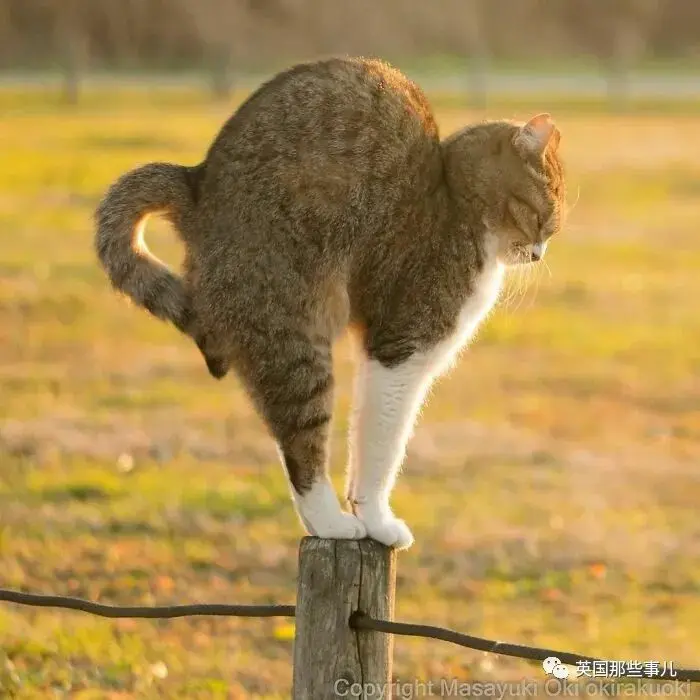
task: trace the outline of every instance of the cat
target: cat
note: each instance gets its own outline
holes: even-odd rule
[[[216,378],[234,369],[276,441],[300,520],[310,534],[326,538],[357,539],[368,536],[391,547],[406,548],[414,541],[409,527],[391,512],[390,496],[418,410],[433,379],[446,370],[497,300],[506,268],[540,260],[550,239],[562,226],[566,185],[558,152],[560,133],[549,114],[539,114],[525,123],[490,121],[468,125],[442,141],[425,93],[402,73],[377,59],[335,58],[298,65],[275,76],[251,95],[221,128],[201,165],[149,164],[123,175],[109,190],[96,211],[96,252],[114,287],[194,339]],[[359,344],[347,477],[348,512],[343,509],[327,475],[334,386],[331,346],[348,327]],[[151,213],[165,214],[187,247],[182,276],[174,274],[149,252],[143,241],[144,220]]]

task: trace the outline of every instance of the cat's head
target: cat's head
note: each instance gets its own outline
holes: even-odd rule
[[[543,257],[550,238],[561,229],[565,206],[565,185],[562,165],[558,152],[560,133],[549,114],[539,114],[524,124],[504,121],[488,122],[471,126],[455,137],[453,144],[459,153],[461,168],[480,201],[481,209],[488,232],[493,238],[498,260],[508,266],[539,261]]]

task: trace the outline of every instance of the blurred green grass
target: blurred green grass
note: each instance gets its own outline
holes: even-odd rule
[[[399,559],[397,617],[455,627],[468,633],[625,659],[677,660],[691,666],[700,654],[700,526],[697,521],[700,445],[700,274],[700,168],[696,156],[700,121],[689,104],[673,110],[640,109],[614,116],[601,107],[533,98],[526,104],[496,99],[487,112],[468,111],[458,100],[436,97],[443,133],[477,118],[528,117],[532,111],[551,111],[562,130],[573,207],[566,231],[552,244],[546,264],[526,280],[514,275],[503,301],[451,375],[438,384],[420,421],[395,498],[396,510],[412,524],[418,543]],[[107,185],[128,167],[158,159],[197,163],[233,105],[211,104],[193,92],[94,91],[77,110],[39,93],[0,91],[4,164],[0,178],[0,585],[122,603],[221,602],[292,602],[295,590],[296,546],[301,534],[271,442],[236,381],[211,382],[193,345],[113,295],[93,257],[91,212]],[[84,615],[0,606],[0,687],[9,697],[132,698],[287,698],[291,681],[291,640],[287,622],[270,620],[102,621]],[[400,678],[541,678],[538,667],[420,640],[397,639],[394,672]],[[342,342],[336,356],[340,388],[334,438],[335,478],[340,489],[352,365],[349,344]],[[149,231],[153,249],[175,263],[181,251],[165,225],[156,222]]]

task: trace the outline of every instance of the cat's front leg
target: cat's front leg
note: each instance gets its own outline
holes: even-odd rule
[[[431,356],[425,353],[414,353],[399,363],[388,363],[363,355],[359,363],[350,430],[348,480],[348,498],[356,515],[364,524],[370,537],[389,546],[406,549],[413,543],[413,536],[407,525],[393,514],[389,502],[390,494],[395,482],[416,417],[431,381]]]

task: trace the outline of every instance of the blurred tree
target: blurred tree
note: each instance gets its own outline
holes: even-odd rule
[[[659,11],[662,0],[618,0],[609,5],[617,10],[611,18],[612,28],[612,44],[608,61],[608,97],[613,106],[622,107],[628,102],[630,90],[630,73],[636,62],[644,55],[654,21]]]
[[[659,54],[669,56],[678,55],[697,59],[700,54],[700,3],[686,0],[662,0],[652,31],[652,49]]]
[[[61,67],[63,87],[63,95],[66,102],[73,104],[78,103],[81,83],[87,70],[89,58],[89,45],[84,18],[86,0],[63,0],[60,7],[52,6],[53,13],[55,36],[58,49],[58,62]]]
[[[249,13],[248,1],[242,0],[200,0],[196,3],[189,0],[180,0],[182,8],[191,20],[210,74],[210,84],[213,95],[218,99],[230,98],[234,84],[234,73],[242,53],[240,42],[249,27],[247,22]]]
[[[210,75],[212,92],[216,98],[223,99],[230,97],[235,81],[235,72],[249,68],[253,58],[270,58],[277,51],[284,52],[284,33],[299,40],[309,35],[309,27],[300,27],[297,20],[300,8],[309,5],[309,1],[289,0],[200,0],[196,3],[186,0],[178,0],[192,21]]]
[[[469,62],[468,76],[469,80],[469,95],[474,106],[482,108],[486,105],[488,94],[488,85],[489,49],[487,19],[485,0],[464,0],[466,16],[465,28],[467,39]]]
[[[608,83],[608,96],[612,107],[622,107],[628,102],[631,85],[630,75],[633,68],[646,51],[655,21],[665,0],[613,0],[607,3],[596,0],[570,0],[557,6],[571,33],[585,49],[596,54],[605,67]]]

